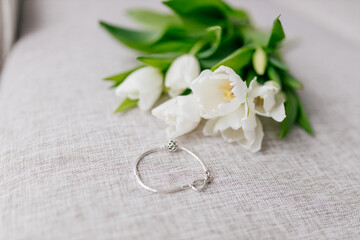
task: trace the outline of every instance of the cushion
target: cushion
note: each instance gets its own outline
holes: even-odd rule
[[[360,62],[359,45],[293,8],[281,4],[262,1],[243,2],[243,6],[251,11],[259,26],[270,28],[272,20],[280,13],[287,36],[285,45],[286,59],[293,74],[304,83],[304,90],[299,93],[315,130],[315,137],[311,136],[296,126],[284,140],[279,139],[280,125],[271,121],[263,121],[265,134],[262,150],[255,154],[246,151],[236,144],[225,143],[220,137],[204,137],[200,129],[178,139],[181,145],[189,148],[200,156],[213,174],[214,180],[202,194],[190,190],[168,195],[155,194],[140,188],[133,174],[133,166],[137,157],[146,150],[166,143],[165,125],[150,114],[136,109],[117,115],[112,113],[120,102],[103,78],[136,66],[135,53],[113,40],[97,23],[98,19],[133,27],[124,13],[125,9],[139,6],[163,9],[158,1],[123,1],[107,0],[49,1],[24,1],[21,37],[7,59],[0,84],[0,239],[7,239],[356,239],[360,233],[360,136],[358,120],[360,116],[359,82],[355,66]],[[161,153],[146,158],[139,166],[145,181],[153,186],[172,186],[190,182],[202,176],[201,167],[183,153],[172,155]],[[232,4],[241,7],[236,0]]]
[[[0,55],[1,59],[0,60],[0,65],[6,57],[14,41],[15,41],[18,29],[18,20],[19,4],[18,0],[0,0]]]

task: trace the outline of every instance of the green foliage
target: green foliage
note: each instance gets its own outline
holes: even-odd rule
[[[268,40],[269,36],[268,33],[260,31],[251,26],[247,26],[245,27],[238,28],[237,27],[236,32],[238,35],[243,41],[245,45],[253,45],[257,46],[266,47]]]
[[[161,54],[153,54],[145,56],[141,56],[136,59],[146,64],[160,69],[164,71],[167,70],[167,69],[174,60],[176,57],[180,56],[180,53],[165,53]]]
[[[297,98],[294,92],[292,91],[287,91],[285,92],[286,96],[285,109],[286,117],[283,121],[282,123],[280,137],[281,138],[285,137],[290,130],[294,125],[296,121],[297,114],[297,110],[298,104]]]
[[[128,11],[129,16],[131,17],[138,22],[145,25],[152,27],[156,27],[161,28],[172,25],[178,25],[182,24],[180,18],[175,15],[169,14],[165,14],[152,11],[145,9],[132,9]]]
[[[189,95],[192,91],[192,90],[188,88],[186,89],[185,89],[183,93],[179,94],[182,96]]]
[[[126,98],[119,106],[114,112],[114,113],[118,113],[132,108],[136,107],[138,102],[138,99],[134,100],[130,99],[131,98]]]
[[[100,24],[103,27],[114,37],[126,45],[137,50],[146,51],[151,45],[160,40],[160,39],[164,34],[163,30],[154,30],[150,31],[150,30],[143,31],[131,30],[117,26],[112,25],[101,21]]]
[[[301,103],[299,99],[298,101],[298,116],[297,122],[299,125],[300,126],[311,135],[315,134],[314,133],[309,119],[304,108]]]
[[[195,29],[203,29],[201,28],[217,25],[226,25],[227,17],[226,10],[228,7],[224,2],[216,0],[181,0],[173,0],[169,1],[165,1],[164,4],[173,10],[182,19],[185,24],[190,25]]]
[[[269,57],[268,55],[268,60],[271,65],[281,70],[285,71],[289,71],[288,67],[286,65],[276,58],[270,55]]]
[[[250,47],[244,47],[237,50],[233,53],[213,66],[211,69],[213,71],[222,65],[228,66],[228,67],[232,68],[235,72],[239,72],[240,70],[251,62],[252,56],[254,49]]]
[[[220,46],[222,29],[220,26],[214,26],[208,28],[203,38],[202,38],[197,42],[195,43],[193,47],[190,51],[191,54],[195,55],[199,58],[206,58],[214,54],[214,53],[218,48]]]
[[[248,69],[246,74],[244,78],[246,81],[247,87],[249,87],[252,80],[257,76],[255,71],[251,69]]]
[[[139,31],[141,30],[132,30],[109,24],[100,20],[100,25],[104,28],[116,39],[129,47],[141,51],[151,53],[158,53],[171,52],[172,50],[176,52],[187,52],[198,39],[192,37],[184,28],[180,28],[175,26],[171,26],[149,30],[150,29]]]
[[[272,80],[278,83],[281,88],[282,85],[281,78],[279,73],[278,72],[274,67],[270,66],[267,69],[267,74],[269,78],[269,80]]]
[[[285,89],[284,91],[286,95],[286,99],[285,106],[286,117],[282,123],[281,132],[280,137],[282,138],[286,136],[289,131],[294,125],[295,124],[297,124],[307,132],[311,135],[314,135],[313,130],[309,119],[303,106],[302,105],[300,100],[298,96],[295,91],[296,90],[290,89]]]
[[[241,9],[234,8],[221,0],[170,0],[163,2],[172,12],[164,13],[143,9],[133,9],[128,11],[129,16],[146,27],[142,30],[133,30],[100,21],[100,25],[117,40],[127,46],[144,53],[136,59],[143,64],[158,68],[165,73],[174,59],[183,54],[187,53],[195,55],[198,59],[202,69],[209,69],[214,70],[223,65],[230,67],[242,77],[248,86],[255,76],[261,85],[270,80],[276,81],[281,87],[286,96],[285,109],[287,118],[282,122],[281,137],[285,136],[296,123],[309,133],[314,134],[310,122],[296,91],[303,88],[301,82],[291,75],[289,69],[282,60],[280,51],[281,43],[286,38],[279,16],[274,19],[271,30],[267,32],[256,29],[251,23],[248,13]],[[119,86],[126,78],[130,74],[142,66],[127,71],[104,79],[115,82],[112,87]],[[137,100],[126,99],[115,112],[123,111],[136,106]],[[190,94],[191,90],[187,88],[182,95]]]
[[[272,29],[267,46],[270,49],[275,49],[278,45],[285,37],[285,33],[284,33],[282,25],[279,19],[281,17],[279,16],[274,20]]]
[[[303,87],[301,83],[302,82],[300,82],[290,75],[288,74],[284,74],[283,79],[283,83],[290,88],[297,89],[302,89]]]

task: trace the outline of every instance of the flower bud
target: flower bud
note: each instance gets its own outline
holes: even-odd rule
[[[165,79],[165,86],[169,88],[169,96],[174,97],[180,95],[199,74],[200,72],[200,64],[195,56],[189,54],[185,54],[175,59],[169,68],[166,74]]]
[[[116,95],[117,95],[124,99],[127,98],[134,99],[132,100],[138,99],[138,106],[141,110],[146,111],[150,110],[151,108],[160,96],[162,91],[163,76],[160,70],[151,66],[147,66],[139,69],[130,74],[124,81],[121,85],[117,87],[116,91]]]

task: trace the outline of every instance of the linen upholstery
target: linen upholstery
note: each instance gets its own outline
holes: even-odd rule
[[[304,83],[305,89],[300,94],[316,133],[315,137],[311,137],[297,127],[283,140],[278,139],[280,125],[268,119],[263,119],[265,135],[261,152],[254,154],[247,152],[236,144],[227,144],[219,137],[204,137],[200,129],[178,140],[198,154],[210,169],[215,178],[203,194],[189,191],[168,195],[158,195],[143,190],[134,179],[132,169],[135,158],[145,150],[164,144],[166,139],[163,123],[149,114],[135,109],[121,115],[111,114],[119,103],[102,78],[137,65],[134,59],[137,55],[111,39],[96,23],[100,18],[111,22],[134,26],[123,13],[125,8],[143,6],[163,9],[157,1],[87,1],[49,1],[33,0],[24,2],[22,35],[8,58],[2,74],[0,92],[0,239],[358,239],[360,234],[360,141],[358,120],[360,116],[360,83],[357,72],[360,61],[359,45],[325,28],[312,19],[278,2],[259,1],[233,2],[234,6],[243,6],[249,9],[260,27],[270,28],[272,19],[280,13],[287,36],[286,59],[293,73]],[[147,157],[140,167],[146,181],[155,186],[163,186],[187,183],[202,176],[199,165],[181,153],[169,159],[166,153]]]

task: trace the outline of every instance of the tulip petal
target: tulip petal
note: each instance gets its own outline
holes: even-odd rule
[[[271,112],[271,116],[275,121],[282,122],[285,118],[286,116],[284,104],[285,100],[285,96],[282,94],[277,94],[276,97],[276,105]]]
[[[242,127],[241,112],[240,108],[237,109],[237,110],[231,113],[219,118],[216,124],[215,129],[217,131],[223,131],[227,129],[227,128],[231,128],[236,130]]]
[[[245,108],[244,104],[239,108],[233,112],[224,116],[208,120],[205,125],[202,133],[206,136],[211,136],[216,135],[220,133],[223,139],[228,142],[238,142],[242,146],[247,149],[253,152],[259,151],[261,147],[262,140],[264,135],[262,125],[260,121],[253,112],[248,116],[246,116]]]
[[[207,120],[203,129],[203,134],[206,136],[212,136],[217,134],[217,132],[215,130],[215,126],[216,124],[218,119],[216,118],[212,119]]]
[[[162,74],[158,69],[148,66],[149,67],[144,67],[135,71],[128,76],[120,86],[116,88],[116,94],[122,98],[126,98],[127,97],[133,100],[139,99],[138,106],[141,110],[146,111],[150,109],[154,104],[157,100],[161,94],[162,90],[162,84],[163,78]]]
[[[188,88],[190,83],[199,75],[200,71],[200,64],[195,56],[189,54],[185,54],[175,59],[169,68],[166,74],[165,79],[165,86],[169,88],[169,96],[174,97],[180,94],[187,88]]]
[[[272,112],[271,111],[275,105],[275,95],[271,94],[265,94],[263,97],[263,111],[266,113]]]
[[[243,129],[239,129],[235,130],[231,128],[229,128],[221,132],[221,137],[222,136],[224,140],[230,143],[235,142],[240,142],[244,140],[244,138],[245,138]]]
[[[232,92],[233,92],[236,97],[236,98],[240,99],[240,102],[244,102],[246,97],[247,89],[246,83],[240,78],[240,76],[235,73],[234,70],[228,67],[224,66],[220,66],[217,70],[214,71],[214,73],[226,73],[225,77],[227,77],[231,82],[231,86],[233,86]]]
[[[257,114],[262,116],[271,117],[275,120],[281,122],[285,117],[284,99],[285,99],[283,94],[280,90],[280,86],[274,81],[267,81],[264,85],[260,85],[254,78],[250,84],[247,103],[248,103],[248,107],[252,110]]]
[[[237,110],[231,113],[224,116],[208,120],[205,125],[203,131],[204,135],[208,136],[215,135],[220,132],[226,131],[226,130],[230,128],[236,130],[241,128],[242,126],[242,121],[243,109],[239,108]]]
[[[262,142],[264,135],[262,124],[259,118],[256,118],[257,126],[254,131],[254,140],[251,145],[246,145],[248,146],[243,145],[244,147],[248,149],[252,152],[254,153],[259,151],[261,148]]]
[[[263,130],[263,128],[261,122],[257,117],[256,120],[256,128],[251,131],[243,131],[244,137],[242,140],[238,141],[240,145],[246,149],[247,149],[254,153],[260,150],[261,148],[262,140],[264,135]]]
[[[245,131],[241,128],[236,130],[231,128],[226,129],[225,131],[221,132],[221,134],[224,140],[228,142],[237,142],[244,148],[249,150],[254,153],[260,150],[261,148],[262,140],[264,135],[263,130],[262,124],[258,118],[256,118],[256,128],[250,131]]]
[[[245,101],[246,91],[246,85],[241,79],[231,68],[225,66],[221,66],[213,72],[209,70],[204,70],[191,84],[191,88],[199,104],[201,116],[206,119],[210,119],[226,115],[234,111],[239,107],[241,103]],[[224,97],[226,90],[234,95],[229,98]],[[224,86],[229,86],[229,89],[224,90]]]
[[[180,96],[175,97],[153,109],[152,114],[165,122],[168,126],[166,129],[167,136],[170,138],[175,138],[185,134],[195,129],[198,125],[200,121],[199,109],[193,95]]]
[[[250,131],[256,128],[257,124],[256,120],[256,116],[254,112],[252,110],[245,115],[243,115],[244,117],[242,119],[242,126],[245,132],[246,131]]]

